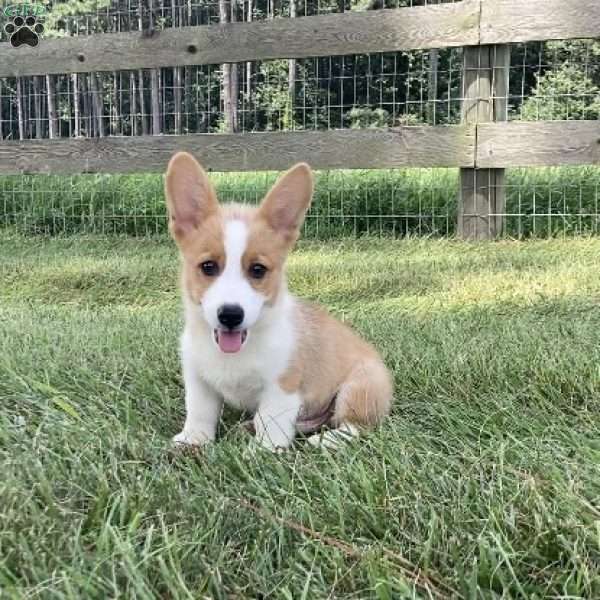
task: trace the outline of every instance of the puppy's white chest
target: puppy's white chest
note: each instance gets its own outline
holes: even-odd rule
[[[182,341],[183,358],[190,368],[214,390],[229,405],[238,409],[253,411],[257,409],[264,391],[269,386],[275,383],[288,367],[294,346],[294,330],[288,307],[286,313],[273,323],[273,326],[262,330],[251,330],[247,341],[240,353],[227,355],[218,350],[211,333],[204,332],[199,328],[195,331],[193,327],[186,327]]]
[[[227,404],[237,409],[255,411],[258,405],[258,398],[264,387],[264,380],[256,373],[248,372],[239,377],[233,376],[230,372],[229,377],[225,376],[217,383],[218,387],[216,388]]]
[[[194,353],[194,362],[199,376],[215,390],[227,404],[237,409],[252,411],[256,410],[260,394],[265,386],[265,373],[258,361],[250,359],[243,360],[236,357],[223,357],[205,346],[202,350],[198,347]]]

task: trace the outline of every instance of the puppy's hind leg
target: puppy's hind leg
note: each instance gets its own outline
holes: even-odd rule
[[[372,359],[357,364],[339,390],[332,422],[334,428],[322,434],[316,434],[308,438],[308,442],[316,446],[331,449],[337,448],[345,442],[360,435],[361,429],[369,429],[375,426],[390,412],[393,394],[393,386],[390,373],[382,362],[376,359]]]

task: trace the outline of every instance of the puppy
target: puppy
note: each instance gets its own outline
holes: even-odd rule
[[[223,403],[252,412],[256,440],[263,447],[274,450],[289,448],[297,432],[312,433],[327,424],[330,428],[324,436],[313,434],[309,441],[329,446],[337,444],[344,435],[357,435],[361,429],[374,426],[389,413],[393,392],[391,376],[376,350],[321,308],[292,296],[286,287],[285,260],[296,241],[313,193],[313,176],[308,164],[298,164],[281,176],[258,207],[219,204],[213,187],[204,170],[190,154],[181,152],[173,156],[168,166],[165,183],[170,233],[180,249],[185,326],[181,341],[181,352],[185,391],[186,420],[182,431],[173,439],[176,444],[201,445],[214,441]]]

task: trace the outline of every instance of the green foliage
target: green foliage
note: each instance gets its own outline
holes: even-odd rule
[[[67,17],[71,17],[96,13],[111,6],[113,0],[66,0],[53,3],[51,10],[47,11],[44,21],[44,37],[63,37],[68,35],[63,26],[61,27]],[[105,23],[99,14],[96,19],[84,19],[78,27],[80,36],[81,35],[97,32],[103,32]]]
[[[550,71],[538,78],[537,85],[532,94],[524,103],[521,112],[522,120],[556,120],[579,119],[598,119],[600,115],[600,89],[583,70],[581,66],[573,64],[566,64],[555,70]]]
[[[255,100],[263,116],[265,131],[278,130],[288,130],[294,128],[292,108],[292,99],[289,92],[287,76],[288,70],[288,60],[275,60],[261,63],[259,69],[259,83],[255,95]]]
[[[581,66],[585,65],[587,74],[594,78],[599,74],[600,66],[598,59],[600,59],[600,41],[588,40],[569,40],[565,41],[556,41],[548,42],[544,45],[546,57],[550,55],[552,64],[569,63]]]
[[[384,127],[390,124],[390,117],[389,112],[381,108],[359,107],[354,107],[347,113],[347,119],[350,125],[350,128],[356,129],[361,128],[373,128]]]

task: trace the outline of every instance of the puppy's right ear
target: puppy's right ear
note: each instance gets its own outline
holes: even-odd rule
[[[172,157],[168,166],[165,181],[165,191],[169,216],[169,229],[174,239],[179,242],[198,228],[203,221],[218,211],[218,204],[215,191],[206,173],[202,167],[191,154],[184,152],[179,152]]]

